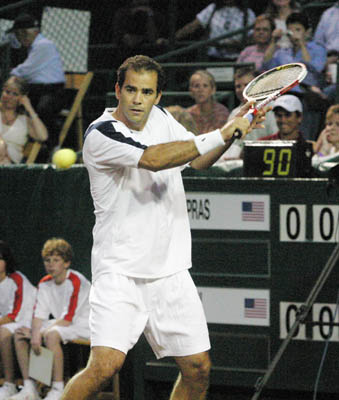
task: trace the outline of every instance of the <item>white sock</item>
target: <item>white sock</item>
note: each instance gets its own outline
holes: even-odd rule
[[[64,387],[64,382],[62,381],[53,381],[52,385],[52,389],[54,389],[59,391],[63,391]]]
[[[26,379],[28,380],[24,380],[24,388],[26,388],[32,390],[36,390],[36,386],[35,382],[31,379]]]

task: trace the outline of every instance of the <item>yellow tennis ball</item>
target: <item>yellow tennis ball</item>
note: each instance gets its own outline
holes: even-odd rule
[[[75,152],[72,149],[66,148],[58,150],[54,153],[54,154],[52,158],[52,163],[58,168],[66,169],[70,167],[76,162],[77,156]]]

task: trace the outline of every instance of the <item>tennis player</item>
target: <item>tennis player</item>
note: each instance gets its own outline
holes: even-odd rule
[[[170,400],[205,399],[208,387],[211,364],[209,356],[210,343],[204,311],[195,286],[188,271],[191,266],[191,237],[184,190],[180,171],[187,164],[194,168],[203,169],[211,166],[230,145],[235,130],[240,129],[244,134],[251,128],[247,118],[237,117],[219,130],[197,136],[189,132],[172,117],[170,113],[158,106],[165,81],[163,70],[157,62],[145,56],[136,56],[127,59],[120,67],[115,88],[118,105],[116,109],[106,109],[101,117],[94,121],[86,131],[83,150],[83,158],[90,177],[91,192],[95,207],[96,222],[93,233],[92,266],[93,281],[90,296],[91,353],[87,367],[68,382],[62,400],[88,399],[122,367],[127,353],[144,333],[157,358],[173,356],[181,372],[171,395]],[[240,115],[244,115],[250,106],[242,108]]]

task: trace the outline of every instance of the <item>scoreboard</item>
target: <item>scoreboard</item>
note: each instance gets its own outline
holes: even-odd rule
[[[339,238],[339,193],[329,198],[326,191],[327,179],[300,179],[219,178],[186,177],[184,181],[192,235],[192,248],[193,266],[191,273],[199,291],[208,321],[212,346],[211,355],[213,366],[211,376],[211,389],[225,385],[254,388],[257,379],[264,375],[283,340],[287,335],[295,320],[298,309],[305,302],[330,256]],[[265,387],[272,390],[312,391],[326,339],[333,344],[328,353],[319,386],[319,391],[339,394],[339,381],[337,375],[337,356],[339,352],[339,312],[336,312],[339,284],[339,265],[337,265],[321,290],[305,322],[301,324]],[[145,380],[150,387],[157,381],[175,378],[174,366],[170,361],[157,361],[143,348],[146,359]]]

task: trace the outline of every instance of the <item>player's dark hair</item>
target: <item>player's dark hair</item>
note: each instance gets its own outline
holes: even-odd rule
[[[121,89],[123,85],[125,80],[127,70],[131,69],[137,72],[144,70],[149,71],[153,71],[157,72],[158,77],[157,82],[157,94],[164,90],[166,81],[165,74],[163,69],[160,64],[151,58],[147,56],[141,55],[135,55],[137,56],[130,57],[125,60],[118,69],[117,74],[117,83]]]
[[[306,14],[298,12],[294,12],[289,15],[286,20],[286,26],[290,25],[288,24],[298,23],[302,25],[307,31],[310,26],[310,23],[308,18]]]
[[[15,262],[13,254],[7,242],[0,240],[0,259],[4,260],[6,264],[6,275],[10,275],[11,273],[15,272],[16,268],[16,262]]]

